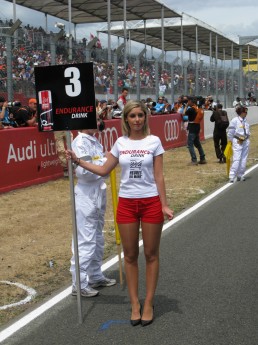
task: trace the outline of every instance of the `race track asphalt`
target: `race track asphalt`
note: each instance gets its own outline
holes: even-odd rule
[[[161,247],[160,277],[155,300],[155,319],[152,325],[145,327],[132,327],[129,322],[130,306],[125,286],[118,285],[100,290],[100,296],[82,300],[83,312],[83,323],[79,325],[76,298],[70,296],[6,339],[2,344],[15,345],[108,345],[114,344],[158,345],[258,345],[258,191],[257,187],[258,169],[256,168],[248,174],[245,182],[237,182],[225,189],[215,197],[179,221],[164,232],[162,236]],[[140,269],[140,297],[143,302],[145,288],[144,283],[145,266],[142,251],[139,259]],[[119,281],[118,269],[115,265],[105,273],[109,276],[114,277]]]

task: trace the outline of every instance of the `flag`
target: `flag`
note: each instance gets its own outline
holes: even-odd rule
[[[100,41],[98,37],[98,40],[96,44],[96,48],[98,48],[102,49],[102,46]]]
[[[226,162],[227,176],[229,176],[230,167],[231,159],[231,158],[233,154],[232,146],[232,142],[230,141],[229,140],[225,149],[224,154],[226,158]]]
[[[99,38],[98,39],[95,46],[97,48],[102,49],[102,46],[100,41]],[[96,36],[94,36],[91,32],[90,34],[90,41],[94,39]]]

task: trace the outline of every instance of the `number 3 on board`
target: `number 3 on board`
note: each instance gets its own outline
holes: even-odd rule
[[[74,67],[70,67],[66,69],[65,68],[64,74],[65,78],[69,78],[70,84],[65,86],[66,94],[71,97],[75,97],[81,94],[81,83],[79,79],[80,77],[80,72],[78,68]]]

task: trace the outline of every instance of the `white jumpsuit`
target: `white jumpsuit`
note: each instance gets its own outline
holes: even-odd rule
[[[104,277],[101,270],[104,248],[104,239],[102,231],[104,224],[104,218],[106,207],[106,185],[103,178],[86,170],[81,167],[76,167],[76,175],[78,179],[75,189],[75,196],[76,218],[78,237],[78,247],[79,255],[80,275],[81,289],[85,289],[88,284],[102,280]],[[88,156],[92,156],[92,163],[98,165],[102,165],[106,159],[103,156],[103,147],[94,136],[83,133],[79,133],[72,143],[72,148],[78,157]],[[72,243],[72,249],[73,255],[71,259],[71,269],[73,286],[76,287],[76,275],[74,251],[74,243]]]
[[[244,175],[246,168],[246,164],[249,150],[250,142],[249,138],[250,136],[250,127],[246,120],[238,116],[233,118],[230,123],[228,129],[228,140],[232,142],[233,155],[232,162],[230,169],[229,178],[233,180],[236,176],[240,178]],[[243,138],[243,141],[239,140],[239,138]]]

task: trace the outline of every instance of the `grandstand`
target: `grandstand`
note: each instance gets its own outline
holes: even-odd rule
[[[13,66],[11,75],[14,92],[29,97],[34,96],[35,91],[34,82],[34,67],[39,66],[46,66],[52,64],[80,63],[92,61],[94,65],[96,93],[98,97],[115,99],[123,86],[129,87],[131,98],[146,97],[157,98],[161,86],[165,86],[165,94],[172,102],[181,94],[212,95],[223,102],[225,106],[231,105],[236,96],[240,94],[239,81],[243,77],[243,92],[245,96],[252,86],[256,92],[257,87],[255,76],[250,75],[246,76],[237,68],[232,67],[238,56],[238,45],[236,40],[217,32],[206,24],[184,14],[185,25],[184,30],[184,45],[180,44],[179,30],[178,19],[167,19],[164,23],[165,37],[164,44],[161,43],[161,24],[157,24],[157,20],[148,21],[148,38],[150,46],[144,46],[153,53],[153,46],[159,48],[162,56],[156,57],[152,54],[146,54],[139,59],[139,76],[137,69],[139,49],[121,49],[116,66],[114,60],[116,49],[111,50],[111,63],[109,53],[109,47],[94,45],[87,49],[90,42],[85,39],[79,42],[72,38],[72,55],[69,54],[70,43],[65,34],[53,44],[53,38],[57,34],[49,33],[41,27],[36,28],[29,25],[22,26],[18,29],[16,37],[12,39],[12,54]],[[5,68],[7,65],[5,27],[12,25],[12,20],[1,22],[2,28],[0,32],[1,41],[0,48],[0,92],[7,93],[8,75]],[[131,35],[138,42],[144,42],[144,26],[138,21],[134,28],[130,23]],[[174,59],[179,56],[177,63],[173,64],[167,53],[171,49],[175,51]],[[187,30],[193,31],[192,26],[197,27],[195,37],[191,38]],[[252,57],[257,48],[250,46],[249,53]],[[115,33],[115,26],[111,32],[123,36],[123,27],[121,26],[119,33]],[[231,44],[234,46],[233,53],[230,59]],[[247,47],[243,51],[243,57],[247,56]],[[211,46],[210,46],[209,34],[213,37]],[[130,40],[129,45],[133,47],[134,41]],[[249,71],[252,71],[251,64],[249,62]],[[140,96],[137,90],[140,84]],[[220,36],[217,44],[216,35]],[[190,57],[186,59],[186,51]],[[21,73],[29,77],[21,77]],[[21,65],[18,61],[24,60]],[[172,39],[178,41],[178,45]],[[250,58],[250,62],[256,59]],[[22,72],[23,67],[26,73]]]

